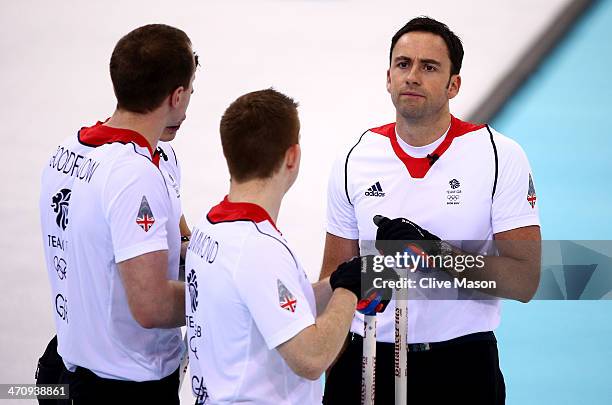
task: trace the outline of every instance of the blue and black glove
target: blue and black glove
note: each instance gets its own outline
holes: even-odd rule
[[[395,271],[381,265],[381,271],[374,271],[374,255],[356,257],[339,265],[330,277],[330,285],[333,290],[340,287],[347,289],[355,294],[358,299],[357,310],[367,315],[383,312],[387,306],[392,297],[393,290],[390,288],[378,288],[374,286],[374,280],[380,278],[379,281],[388,280],[392,280],[396,281],[399,279]]]

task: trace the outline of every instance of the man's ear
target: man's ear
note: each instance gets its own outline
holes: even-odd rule
[[[388,92],[391,93],[391,84],[390,73],[390,69],[387,70],[386,79],[386,87]]]
[[[288,170],[294,170],[299,167],[301,156],[301,148],[299,144],[294,144],[288,148],[285,154],[285,165]]]
[[[181,99],[184,95],[185,94],[185,90],[183,86],[180,86],[174,90],[170,96],[170,106],[174,108],[178,106],[180,103]]]
[[[461,84],[461,76],[457,74],[458,75],[452,75],[449,81],[449,87],[448,85],[447,95],[449,100],[453,98],[458,94]]]

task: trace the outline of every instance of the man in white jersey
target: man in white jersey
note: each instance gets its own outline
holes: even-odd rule
[[[449,100],[456,96],[461,84],[460,70],[463,56],[462,42],[446,25],[424,16],[411,20],[397,32],[391,42],[387,87],[396,110],[396,122],[365,131],[336,162],[329,181],[326,243],[321,277],[327,277],[337,264],[357,254],[368,254],[373,240],[380,249],[384,240],[414,240],[429,255],[448,254],[452,257],[463,256],[461,250],[486,254],[491,241],[498,242],[499,256],[485,256],[483,270],[462,272],[461,276],[473,281],[483,278],[497,282],[496,296],[528,302],[538,286],[540,265],[540,231],[535,189],[528,161],[519,144],[486,126],[464,122],[449,114]],[[500,324],[499,299],[490,297],[486,300],[408,300],[408,402],[418,404],[466,403],[500,404],[505,402],[505,384],[499,367],[496,341],[492,331]],[[330,371],[326,383],[324,404],[358,404],[360,399],[363,317],[356,313],[346,348]],[[394,305],[392,301],[392,307],[378,317],[376,383],[376,404],[391,404],[394,397]],[[437,270],[453,280],[460,274],[452,268]],[[385,216],[379,227],[372,221],[375,215]],[[452,247],[439,240],[456,241]]]
[[[229,194],[220,204],[212,208],[199,224],[194,227],[186,258],[186,310],[191,371],[191,386],[198,403],[224,404],[237,403],[270,404],[321,404],[322,388],[319,378],[339,352],[350,325],[360,292],[361,257],[341,264],[331,277],[311,285],[294,253],[275,224],[283,198],[297,177],[300,163],[299,122],[295,101],[281,93],[268,89],[247,94],[237,99],[224,113],[220,127],[221,139],[231,178]]]
[[[179,280],[184,280],[184,257],[191,232],[183,215],[180,200],[181,168],[174,150],[169,142],[175,138],[177,132],[165,129],[154,153],[159,156],[159,168],[164,177],[166,185],[171,199],[177,201],[172,204],[173,210],[172,218],[180,217],[179,225],[181,238],[181,246],[179,274]],[[57,336],[54,336],[49,343],[43,355],[38,361],[35,378],[38,384],[57,384],[64,368],[63,362],[57,351]],[[54,258],[54,264],[57,277],[51,277],[52,295],[54,297],[61,293],[61,287],[57,281],[65,278],[66,267],[59,257],[56,262]],[[45,204],[56,195],[50,190],[53,195],[41,195],[41,204]],[[56,400],[46,399],[39,399],[40,405],[55,404]],[[91,147],[83,146],[83,154]],[[43,209],[52,209],[50,206]]]
[[[164,178],[172,175],[159,170],[160,153],[155,152],[159,139],[173,139],[184,119],[192,91],[197,60],[188,37],[183,31],[165,25],[155,24],[139,28],[124,36],[117,44],[111,57],[110,70],[117,101],[117,109],[107,121],[82,130],[58,146],[43,173],[41,197],[41,220],[47,265],[51,282],[59,352],[65,366],[59,382],[69,384],[71,401],[81,403],[118,400],[178,402],[178,363],[183,350],[179,327],[184,324],[184,284],[177,281],[180,247],[179,221],[181,217],[180,194]]]

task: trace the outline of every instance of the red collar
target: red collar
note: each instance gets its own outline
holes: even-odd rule
[[[412,178],[423,178],[432,166],[434,161],[439,159],[442,155],[450,146],[454,138],[458,137],[485,127],[485,124],[478,125],[462,121],[451,115],[451,125],[445,138],[442,142],[429,156],[437,156],[433,162],[431,158],[426,157],[420,158],[413,157],[407,154],[401,147],[398,142],[395,130],[396,124],[392,123],[376,128],[371,129],[370,131],[387,137],[389,138],[393,149],[398,158],[403,162]]]
[[[227,195],[222,202],[212,208],[207,215],[208,220],[213,223],[247,220],[257,223],[268,220],[276,230],[280,233],[275,223],[266,211],[260,206],[256,204],[244,202],[230,202]]]
[[[158,167],[159,165],[159,154],[153,152],[152,148],[148,141],[139,133],[132,130],[120,128],[115,128],[103,125],[99,120],[93,127],[82,127],[78,134],[78,138],[81,143],[87,146],[96,147],[103,145],[117,142],[125,144],[129,143],[133,143],[141,147],[147,148],[150,154],[152,162]]]

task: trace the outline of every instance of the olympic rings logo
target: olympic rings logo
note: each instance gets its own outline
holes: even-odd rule
[[[67,264],[64,258],[58,258],[58,256],[54,256],[54,260],[53,258],[55,269],[60,280],[62,280],[66,278],[66,272]]]

